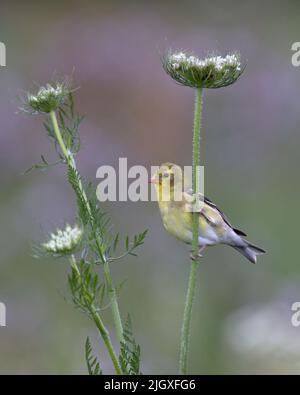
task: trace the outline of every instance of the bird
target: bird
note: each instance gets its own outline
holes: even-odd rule
[[[172,235],[178,239],[188,244],[192,244],[193,234],[192,230],[193,216],[193,209],[195,200],[195,196],[192,189],[183,187],[184,180],[181,167],[172,163],[166,162],[161,165],[152,176],[150,183],[155,185],[158,203],[163,224],[166,230]],[[257,262],[257,255],[264,254],[266,251],[252,244],[245,239],[246,233],[232,226],[223,212],[209,199],[200,193],[198,195],[199,208],[197,214],[199,219],[198,226],[198,246],[199,250],[197,256],[192,253],[191,258],[195,260],[203,256],[202,253],[207,246],[214,246],[220,244],[228,245],[232,247],[254,264]]]

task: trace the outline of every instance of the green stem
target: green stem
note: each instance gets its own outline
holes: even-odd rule
[[[94,322],[99,331],[108,351],[109,354],[114,366],[115,370],[118,375],[122,375],[123,374],[117,357],[113,348],[110,338],[109,333],[105,327],[101,318],[99,314],[94,309],[92,310],[91,311],[91,315]]]
[[[181,334],[179,369],[180,374],[187,374],[187,365],[189,346],[190,328],[191,324],[193,300],[195,292],[197,277],[198,259],[191,259],[191,265],[188,286],[186,297]],[[195,196],[198,196],[199,190],[199,177],[200,155],[200,135],[201,121],[202,99],[202,88],[197,88],[196,95],[194,117],[193,149],[193,158],[192,181],[193,192]],[[193,234],[192,245],[192,253],[193,257],[197,257],[198,253],[199,215],[197,211],[197,198],[193,212],[192,230]]]
[[[123,329],[121,317],[118,304],[116,291],[113,283],[108,262],[106,261],[102,251],[101,245],[97,237],[96,238],[96,243],[99,255],[103,262],[104,272],[107,285],[110,302],[114,324],[117,338],[120,343],[124,342]],[[56,137],[62,152],[67,162],[68,166],[76,169],[76,164],[72,153],[68,151],[63,140],[56,116],[56,114],[53,110],[50,115]],[[86,206],[87,210],[90,215],[90,224],[93,231],[96,236],[96,233],[94,228],[94,224],[89,203],[85,191],[80,181],[80,186],[81,190]]]
[[[56,137],[59,144],[62,152],[64,156],[68,163],[69,165],[70,163],[70,156],[63,140],[60,130],[55,112],[56,111],[51,111],[50,114],[50,116],[53,126]]]
[[[116,355],[110,338],[109,333],[104,324],[100,316],[97,312],[93,304],[90,308],[90,313],[93,320],[104,342],[111,359],[114,366],[115,370],[118,375],[122,375],[122,372],[118,359]],[[81,275],[76,262],[75,258],[72,254],[71,259],[71,265],[76,272],[80,279]]]
[[[123,327],[118,304],[117,299],[117,295],[116,290],[112,281],[112,279],[110,271],[109,263],[106,261],[103,266],[104,272],[105,277],[110,301],[110,305],[114,322],[117,337],[119,342],[122,343],[125,341],[123,333]]]
[[[71,152],[67,150],[66,146],[62,137],[60,129],[58,123],[57,119],[56,114],[53,110],[52,112],[51,110],[50,115],[56,137],[62,152],[68,165],[69,166],[76,170],[76,165],[75,160]],[[81,181],[79,181],[79,183],[83,198],[85,202],[86,207],[91,218],[91,211],[89,203],[85,192],[82,185]]]

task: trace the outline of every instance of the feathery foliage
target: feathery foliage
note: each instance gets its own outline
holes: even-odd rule
[[[85,355],[87,367],[89,375],[102,375],[102,371],[100,367],[100,365],[97,359],[97,357],[94,357],[92,351],[92,346],[89,337],[87,337],[85,344]]]
[[[121,343],[121,350],[119,359],[121,367],[123,374],[130,375],[141,375],[140,368],[140,347],[135,341],[132,330],[132,324],[130,316],[128,315],[126,320],[124,324],[124,337],[125,341]]]
[[[57,109],[57,115],[58,123],[61,133],[64,142],[67,148],[72,154],[76,154],[80,149],[80,138],[79,129],[80,125],[84,118],[85,117],[76,113],[73,94],[69,93],[66,99],[62,105]],[[50,139],[54,141],[56,148],[58,144],[54,128],[54,126],[48,117],[43,123],[45,129]],[[59,152],[60,158],[65,159],[61,155]]]
[[[81,177],[78,172],[73,166],[69,165],[68,166],[68,180],[74,191],[76,196],[78,211],[78,215],[84,226],[88,224],[88,223],[92,221],[91,215],[86,203],[86,199],[83,192],[82,185]]]
[[[78,266],[72,265],[71,268],[71,272],[68,276],[68,281],[74,304],[78,308],[89,315],[90,315],[93,309],[100,310],[102,306],[105,294],[105,283],[100,282],[98,274],[93,271],[93,265],[84,261],[84,259],[81,259]]]
[[[67,92],[59,85],[52,86],[48,84],[44,90],[41,88],[36,97],[28,94],[30,99],[28,113],[43,114],[46,118],[43,124],[48,136],[54,143],[59,159],[55,164],[62,163],[67,166],[67,180],[73,189],[76,199],[78,211],[76,222],[80,224],[82,235],[79,248],[70,253],[71,272],[68,276],[68,283],[74,306],[90,317],[100,334],[109,354],[117,374],[138,374],[139,370],[140,349],[133,340],[130,321],[126,320],[126,325],[124,331],[118,305],[117,297],[124,282],[115,287],[110,273],[109,264],[128,256],[136,256],[136,249],[143,244],[146,236],[146,230],[131,237],[125,235],[125,248],[119,255],[115,255],[119,248],[120,235],[113,232],[110,217],[102,209],[98,203],[94,186],[90,183],[86,183],[82,178],[76,167],[75,156],[80,148],[79,126],[84,118],[76,113],[73,95],[70,88]],[[119,361],[111,342],[109,333],[104,324],[102,316],[103,308],[111,307],[116,333],[120,343],[120,359]],[[89,374],[101,374],[100,365],[96,357],[92,356],[92,347],[88,337],[85,346],[85,355]],[[52,241],[42,245],[47,246],[49,251],[60,250],[62,244],[68,246],[69,239],[62,235],[62,239]],[[42,155],[42,161],[28,169],[44,169],[51,166]],[[103,273],[98,272],[102,265]],[[48,97],[51,102],[46,102]],[[57,253],[52,255],[57,257]]]

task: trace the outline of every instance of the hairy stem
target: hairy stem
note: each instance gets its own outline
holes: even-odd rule
[[[108,330],[106,329],[100,316],[94,309],[91,310],[91,315],[94,322],[99,331],[107,349],[114,366],[115,370],[118,375],[122,375],[123,374],[117,357],[113,348],[110,338]]]
[[[100,316],[93,305],[90,308],[90,313],[91,317],[95,324],[99,332],[106,347],[113,364],[115,369],[116,374],[121,375],[122,375],[122,371],[117,357],[114,350],[109,334],[109,333],[104,324]],[[74,256],[72,255],[70,261],[71,259],[71,265],[72,267],[76,272],[79,278],[81,277],[80,271],[79,270]]]
[[[99,240],[95,237],[96,239],[96,243],[99,255],[103,263],[104,272],[107,285],[110,302],[114,324],[117,338],[120,343],[124,342],[123,329],[121,317],[118,304],[116,291],[112,279],[108,262],[105,259]],[[76,169],[76,164],[72,153],[68,151],[63,140],[56,116],[56,114],[53,110],[50,115],[56,137],[62,152],[67,162],[68,166]],[[81,182],[80,181],[80,186],[81,190],[86,206],[87,211],[90,215],[89,221],[92,229],[94,231],[94,225],[90,207],[87,197]],[[96,236],[96,232],[94,232],[95,236]]]
[[[112,281],[112,279],[108,262],[106,261],[103,266],[106,283],[108,288],[108,292],[110,301],[110,305],[114,322],[117,337],[120,343],[122,343],[125,341],[123,333],[123,327],[121,317],[119,312],[119,308],[117,299],[117,295],[116,290]]]
[[[191,261],[191,265],[188,286],[186,297],[182,326],[181,335],[180,351],[179,370],[180,374],[187,374],[187,365],[189,346],[190,329],[192,316],[192,308],[196,285],[198,262],[197,258],[198,253],[199,215],[197,211],[197,197],[195,206],[194,204],[192,227],[193,236],[192,243],[192,254],[194,258]],[[202,99],[202,89],[198,88],[196,92],[194,120],[193,145],[193,153],[192,184],[194,196],[198,197],[199,189],[199,177],[200,155],[200,135],[201,121]]]

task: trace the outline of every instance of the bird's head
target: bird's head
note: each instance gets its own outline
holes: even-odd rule
[[[181,167],[175,164],[167,162],[161,165],[151,178],[150,182],[155,185],[158,195],[159,201],[163,200],[164,201],[174,200],[174,196],[177,192],[181,195],[183,188],[183,178],[182,171]]]

